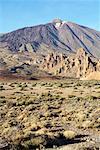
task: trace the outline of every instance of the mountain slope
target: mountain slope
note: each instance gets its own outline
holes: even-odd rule
[[[82,26],[71,22],[66,22],[60,20],[60,19],[56,19],[52,22],[44,25],[41,25],[30,27],[23,28],[6,34],[0,37],[0,47],[6,46],[9,50],[14,51],[31,51],[42,53],[42,54],[47,53],[53,50],[62,52],[67,54],[71,52],[75,52],[77,49],[81,47],[85,49],[89,54],[94,56],[100,58],[100,32],[98,31],[96,31],[87,27]]]

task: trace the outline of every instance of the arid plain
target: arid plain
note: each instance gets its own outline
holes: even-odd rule
[[[0,82],[0,142],[0,149],[13,149],[11,150],[18,149],[33,149],[31,150],[40,149],[49,149],[74,150],[72,149],[79,150],[100,150],[100,81],[93,80],[89,81],[83,81],[75,79],[61,78],[56,79],[48,78],[44,79],[32,80],[20,80],[16,79],[11,80],[11,79],[7,80],[3,79]]]

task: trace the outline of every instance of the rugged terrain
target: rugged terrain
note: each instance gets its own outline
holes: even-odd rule
[[[58,54],[52,53],[45,58],[44,59],[42,66],[42,69],[46,70],[46,71],[56,75],[57,77],[57,75],[61,76],[72,77],[77,78],[84,79],[89,75],[94,73],[95,71],[95,75],[96,74],[100,73],[99,70],[100,72],[100,63],[96,58],[95,60],[88,55],[83,48],[81,48],[77,50],[76,54],[75,54],[68,56],[62,54]],[[99,80],[100,78],[100,77],[98,78]]]
[[[99,79],[100,63],[100,32],[74,23],[68,22],[63,21],[59,19],[55,19],[50,23],[47,24],[24,28],[4,34],[0,37],[0,76],[5,76],[8,74],[12,76],[17,77],[16,76],[24,78],[33,78],[37,76],[62,76],[87,79],[94,79],[93,74],[97,74],[95,75],[99,78],[96,79]],[[92,76],[88,74],[93,73]]]
[[[37,80],[31,81],[19,80],[21,81],[15,80],[1,80],[0,83],[0,149],[13,150],[18,149],[22,150],[26,149],[26,150],[30,149],[35,150],[36,148],[43,149],[47,149],[52,148],[55,150],[58,148],[62,150],[99,150],[100,148],[100,81],[81,81],[73,79],[64,79],[46,80]]]
[[[37,149],[54,150],[60,149],[61,150],[100,150],[100,77],[100,32],[71,22],[65,22],[59,19],[55,19],[50,23],[44,25],[40,25],[32,27],[28,27],[11,32],[6,34],[0,35],[0,150],[33,150]]]
[[[9,76],[30,79],[34,78],[43,77],[48,77],[53,76],[57,77],[58,76],[74,78],[83,79],[95,79],[100,80],[100,60],[91,56],[82,48],[79,48],[76,53],[73,53],[67,56],[66,54],[54,52],[50,53],[47,55],[38,55],[35,53],[24,52],[22,53],[19,52],[16,54],[8,51],[5,56],[5,51],[1,51],[0,68],[0,76],[3,77],[11,77]]]

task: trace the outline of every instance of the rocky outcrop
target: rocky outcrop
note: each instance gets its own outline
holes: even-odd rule
[[[75,61],[75,62],[77,73],[76,77],[80,77],[78,78],[83,77],[84,77],[91,72],[95,71],[96,69],[96,65],[95,64],[88,55],[83,48],[79,48],[81,49],[78,49],[75,58],[76,56]]]
[[[99,60],[96,66],[96,70],[100,72],[100,60]]]
[[[100,71],[96,71],[92,72],[88,75],[85,77],[81,78],[81,80],[100,80]]]
[[[91,58],[86,52],[83,48],[81,48],[77,50],[76,54],[75,54],[68,56],[65,55],[61,53],[52,53],[47,55],[43,60],[41,67],[42,68],[46,71],[48,71],[48,72],[53,74],[62,76],[66,76],[81,78],[83,77],[84,78],[92,72],[96,71],[97,69],[99,72],[100,68],[100,62],[94,62]]]

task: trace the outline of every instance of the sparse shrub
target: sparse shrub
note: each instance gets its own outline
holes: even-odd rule
[[[89,95],[85,97],[85,99],[90,100],[94,100],[98,99],[98,97],[91,95]]]
[[[2,84],[0,87],[0,91],[5,90],[4,86]]]
[[[0,96],[0,99],[4,99],[6,97],[4,96]]]
[[[79,81],[78,84],[77,82],[75,86],[81,86],[81,83]]]
[[[67,139],[72,139],[76,137],[76,133],[73,131],[67,130],[63,132],[64,137]]]
[[[45,136],[37,136],[33,137],[33,138],[26,141],[22,142],[22,145],[25,147],[23,148],[32,149],[40,148],[41,150],[41,146],[43,149],[43,145],[47,144],[46,143],[46,139]]]
[[[85,128],[92,128],[93,126],[93,122],[89,120],[85,120],[87,121],[82,122],[82,127]]]
[[[5,99],[1,97],[0,102],[0,106],[3,106],[6,102],[6,100]]]
[[[75,98],[77,96],[73,95],[68,95],[68,98]]]
[[[37,84],[37,83],[35,83],[31,85],[33,86],[31,87],[35,87]]]

